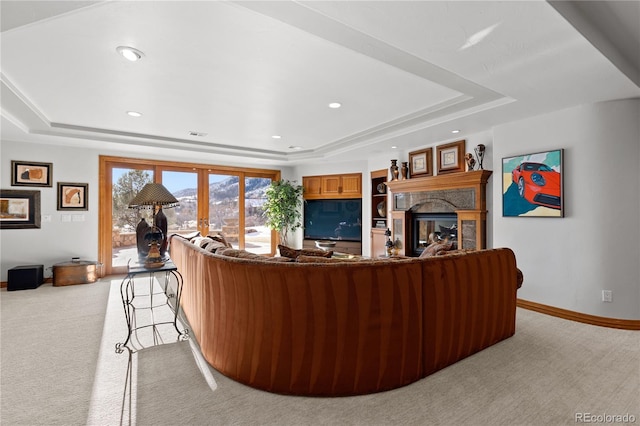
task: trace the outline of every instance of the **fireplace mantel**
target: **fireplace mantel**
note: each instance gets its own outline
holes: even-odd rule
[[[402,243],[401,251],[404,255],[404,247],[414,238],[409,219],[413,210],[417,208],[418,204],[415,200],[424,200],[429,198],[429,192],[432,197],[444,194],[454,197],[464,194],[465,201],[458,203],[456,207],[451,210],[457,214],[461,248],[467,249],[481,249],[486,247],[486,184],[493,171],[488,170],[478,170],[476,171],[454,173],[435,176],[414,178],[387,182],[390,197],[389,204],[392,208],[393,230],[394,240],[399,239]],[[402,198],[409,205],[399,205]],[[456,205],[456,200],[452,200],[451,205]]]

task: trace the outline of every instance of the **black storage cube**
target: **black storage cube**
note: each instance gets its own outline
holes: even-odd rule
[[[7,290],[9,291],[29,289],[34,289],[41,285],[44,281],[43,274],[43,265],[27,265],[23,266],[19,266],[9,269],[8,274]]]

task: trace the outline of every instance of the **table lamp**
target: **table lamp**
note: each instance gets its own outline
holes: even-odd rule
[[[128,207],[135,209],[152,209],[152,226],[148,225],[143,217],[136,229],[137,244],[140,260],[144,262],[146,267],[159,267],[163,265],[166,259],[167,235],[167,221],[166,217],[162,211],[162,207],[169,208],[174,207],[179,204],[178,200],[161,184],[157,183],[148,183],[142,189],[130,202]],[[149,250],[145,250],[147,246]]]

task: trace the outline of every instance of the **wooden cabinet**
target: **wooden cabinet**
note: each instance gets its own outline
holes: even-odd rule
[[[306,176],[302,178],[305,199],[359,198],[362,198],[362,178],[360,173],[353,173],[355,174],[310,176]]]
[[[322,193],[322,176],[311,176],[309,177],[303,177],[304,198],[321,198],[320,196]]]
[[[387,188],[386,184],[388,173],[387,169],[371,171],[371,202],[370,206],[371,210],[371,235],[370,256],[373,258],[386,255],[386,239],[385,232],[388,227],[387,214],[388,210],[387,199]]]
[[[388,210],[387,199],[387,188],[386,184],[388,171],[384,169],[371,172],[371,213],[372,223],[371,225],[372,229],[377,228],[387,229],[387,214]]]
[[[376,228],[371,228],[371,244],[370,251],[371,249],[370,257],[373,258],[381,257],[386,255],[386,238],[385,233],[386,229]]]

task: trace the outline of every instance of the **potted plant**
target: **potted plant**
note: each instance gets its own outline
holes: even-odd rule
[[[288,233],[296,230],[302,227],[301,219],[303,215],[301,211],[303,188],[301,185],[297,185],[287,180],[281,180],[277,181],[273,181],[266,191],[266,201],[264,205],[264,214],[266,217],[266,225],[280,234],[280,240],[283,245],[288,245]]]

